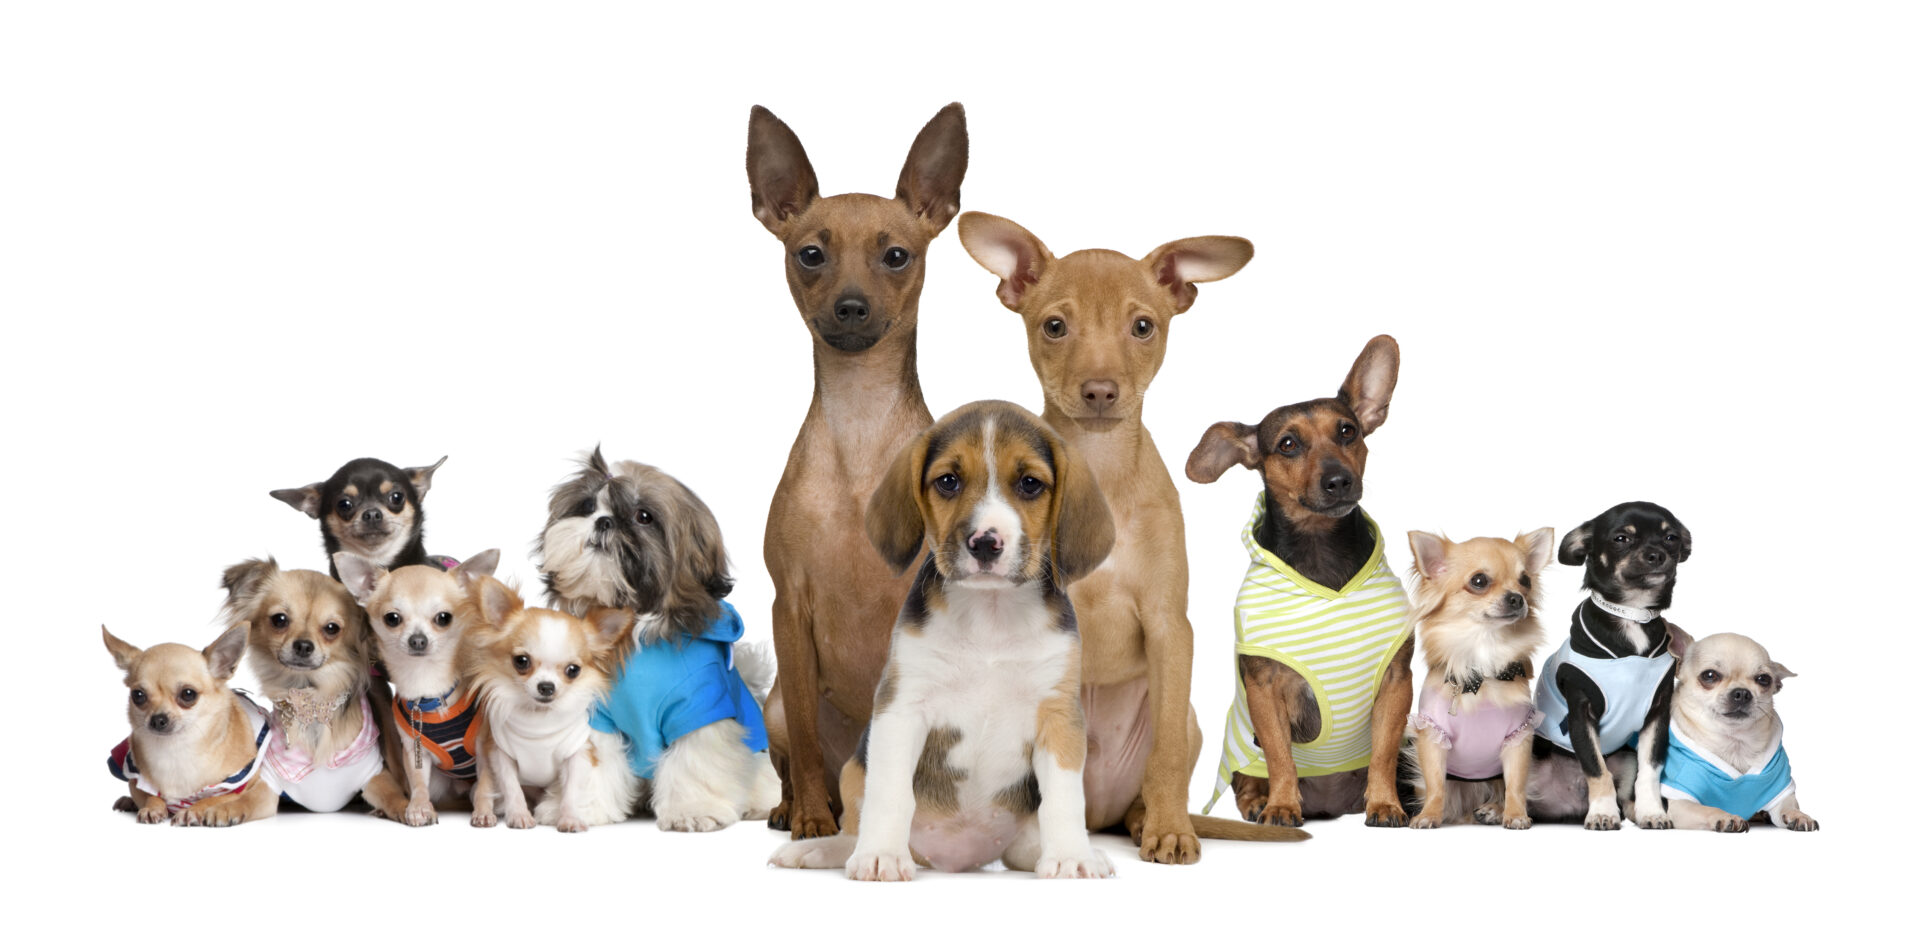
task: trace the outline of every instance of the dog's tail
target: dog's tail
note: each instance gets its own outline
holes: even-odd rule
[[[1298,842],[1310,839],[1312,835],[1301,828],[1256,825],[1252,823],[1194,814],[1190,814],[1189,818],[1197,837],[1204,839],[1259,842]]]
[[[776,673],[776,662],[769,642],[738,642],[733,645],[735,666],[757,702],[764,707]]]

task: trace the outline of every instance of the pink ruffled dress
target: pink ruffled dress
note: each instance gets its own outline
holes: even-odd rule
[[[1451,777],[1468,780],[1488,779],[1502,776],[1501,751],[1506,744],[1518,737],[1531,735],[1541,717],[1530,701],[1502,707],[1482,704],[1478,697],[1462,697],[1459,714],[1448,714],[1455,698],[1444,687],[1427,687],[1422,692],[1419,710],[1410,723],[1417,729],[1432,729],[1437,732],[1442,746],[1448,749],[1446,773]]]

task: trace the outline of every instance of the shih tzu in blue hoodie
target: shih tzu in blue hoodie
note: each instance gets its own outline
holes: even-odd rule
[[[767,734],[761,708],[772,679],[772,659],[763,644],[737,644],[744,627],[736,610],[723,600],[733,586],[718,525],[708,507],[679,480],[653,467],[628,460],[609,465],[596,447],[576,474],[552,491],[548,522],[539,541],[540,566],[550,605],[578,616],[595,607],[625,607],[637,614],[613,685],[594,713],[593,727],[625,736],[629,763],[643,782],[641,806],[651,810],[664,831],[712,831],[742,819],[764,819],[780,800],[780,784],[766,750]]]

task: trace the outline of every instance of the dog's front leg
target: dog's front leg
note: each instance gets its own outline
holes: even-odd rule
[[[587,832],[589,826],[580,818],[578,793],[581,788],[589,785],[589,776],[593,770],[594,759],[590,745],[580,749],[563,762],[558,770],[559,807],[555,826],[560,832],[567,833]]]
[[[1412,700],[1411,665],[1414,644],[1410,634],[1389,664],[1381,681],[1371,713],[1371,752],[1365,792],[1366,825],[1378,827],[1405,827],[1409,817],[1399,803],[1397,793],[1397,765]]]
[[[1103,878],[1112,876],[1112,865],[1103,852],[1092,847],[1086,828],[1083,772],[1086,754],[1085,722],[1079,695],[1078,667],[1068,681],[1063,682],[1059,691],[1043,700],[1039,708],[1032,763],[1041,798],[1037,813],[1041,852],[1033,870],[1042,878]]]
[[[1145,767],[1141,795],[1146,809],[1138,836],[1141,859],[1159,863],[1192,864],[1200,860],[1200,846],[1187,810],[1188,789],[1192,770],[1188,730],[1194,633],[1186,615],[1185,571],[1171,577],[1179,585],[1163,606],[1153,606],[1142,613],[1148,671],[1148,702],[1153,738]]]
[[[497,814],[496,797],[498,793],[491,771],[493,747],[489,746],[483,716],[475,720],[481,724],[476,739],[476,778],[469,795],[471,806],[470,826],[481,828],[493,827],[498,821]]]
[[[1267,769],[1266,796],[1263,806],[1256,807],[1236,789],[1236,796],[1243,818],[1264,825],[1296,827],[1303,823],[1303,806],[1296,765],[1291,754],[1292,732],[1292,689],[1287,675],[1291,670],[1274,660],[1256,656],[1239,655],[1238,662],[1251,722]],[[1292,681],[1303,681],[1294,673]]]
[[[853,853],[844,867],[849,878],[870,881],[905,881],[913,879],[915,865],[909,846],[912,821],[916,808],[914,777],[930,727],[921,716],[898,709],[875,715],[869,727],[868,750],[859,831]]]
[[[535,819],[528,806],[524,789],[519,780],[516,760],[498,747],[489,749],[486,758],[491,768],[491,784],[504,804],[504,818],[509,828],[526,829],[534,827]],[[476,820],[480,810],[476,801]]]
[[[1447,780],[1446,773],[1447,749],[1438,730],[1431,727],[1420,727],[1415,734],[1415,749],[1424,788],[1423,805],[1420,812],[1411,819],[1410,826],[1415,829],[1436,829],[1444,822],[1444,813],[1447,800]]]
[[[1801,810],[1797,802],[1797,793],[1791,793],[1782,799],[1773,812],[1773,818],[1776,823],[1783,825],[1791,831],[1816,831],[1821,827],[1815,819]]]
[[[1669,719],[1675,664],[1662,679],[1649,710],[1646,722],[1639,733],[1636,750],[1638,762],[1634,791],[1635,804],[1634,818],[1641,829],[1672,829],[1673,822],[1664,809],[1661,793],[1660,782],[1669,744]]]
[[[1739,833],[1748,831],[1748,821],[1722,810],[1677,797],[1668,804],[1670,815],[1670,826],[1666,828]]]
[[[839,831],[828,800],[823,755],[818,731],[819,697],[818,667],[811,613],[802,609],[791,588],[777,585],[773,614],[773,632],[781,686],[781,701],[786,720],[786,751],[776,766],[784,766],[786,787],[792,795],[785,807],[777,807],[767,820],[770,829],[789,829],[794,840],[831,836]]]
[[[1501,756],[1505,793],[1501,823],[1508,829],[1522,830],[1530,828],[1532,822],[1527,810],[1527,790],[1532,764],[1532,734],[1522,731],[1504,743]]]

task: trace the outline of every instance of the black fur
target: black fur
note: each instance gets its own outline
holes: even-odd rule
[[[306,487],[272,491],[271,495],[319,520],[330,577],[339,578],[331,556],[344,548],[332,525],[358,525],[363,528],[392,525],[393,517],[406,507],[412,507],[411,528],[388,537],[402,539],[402,547],[386,566],[390,568],[428,563],[430,558],[424,547],[424,495],[438,462],[430,467],[405,469],[375,458],[366,457],[348,461],[326,480]],[[405,502],[397,504],[374,497],[390,482],[389,495],[399,493]],[[350,486],[358,495],[349,501],[345,494]],[[365,520],[368,514],[377,514],[379,519]],[[417,477],[423,485],[414,485]]]

